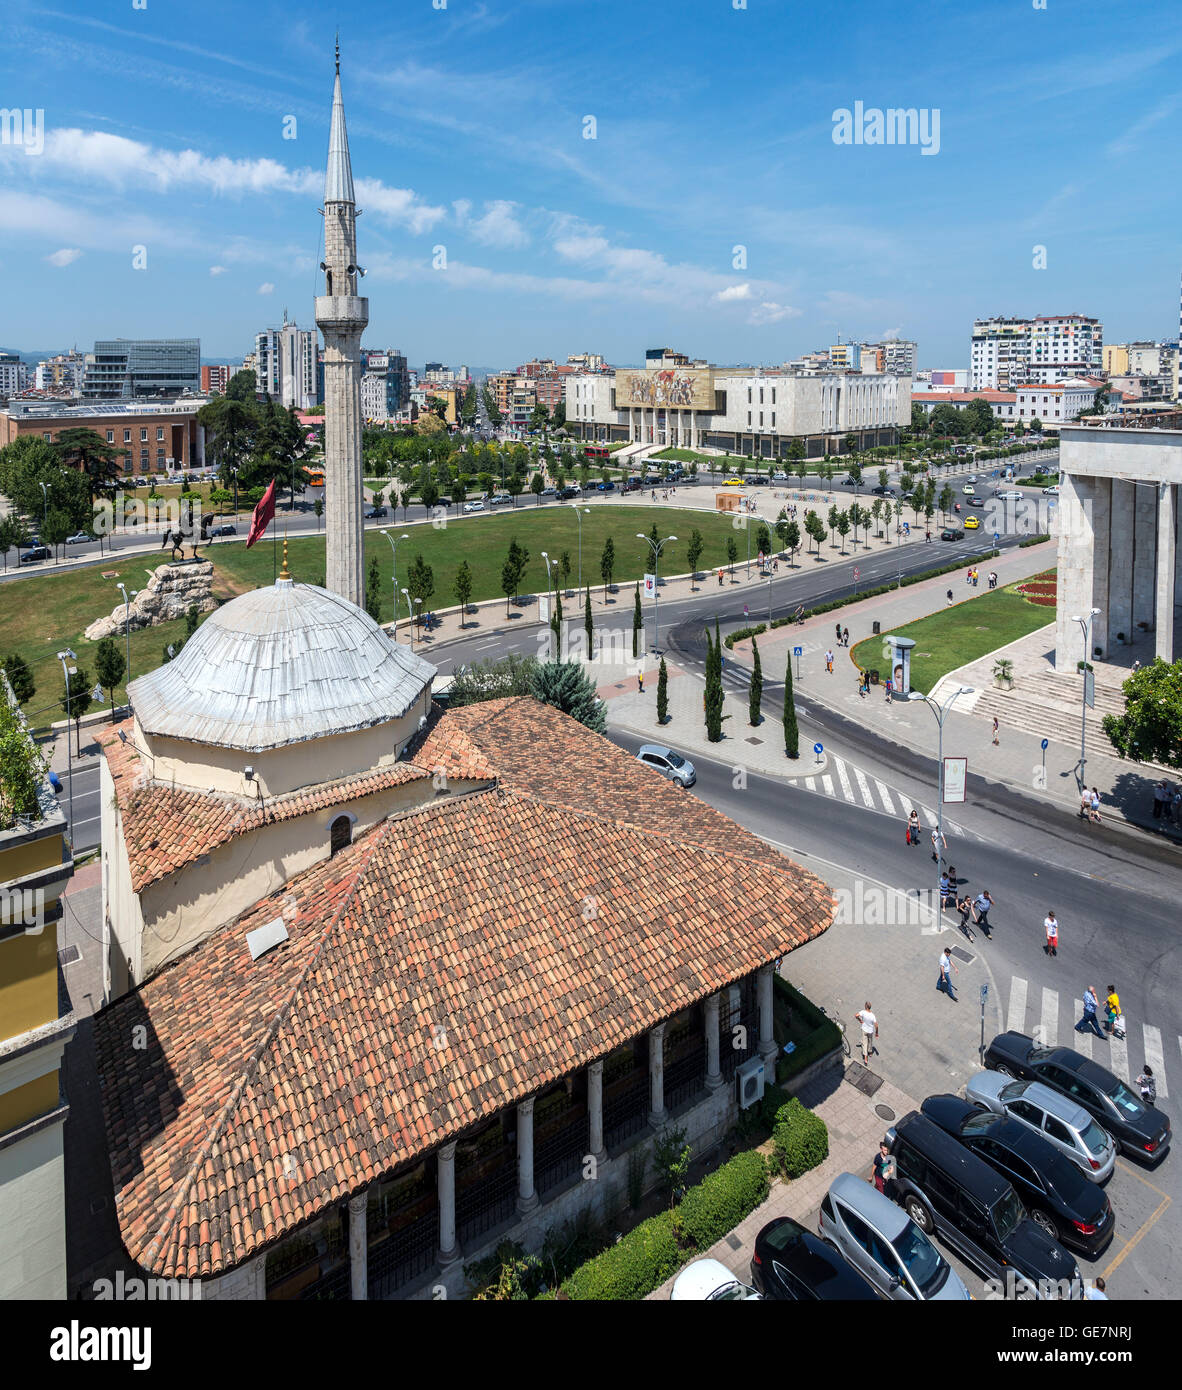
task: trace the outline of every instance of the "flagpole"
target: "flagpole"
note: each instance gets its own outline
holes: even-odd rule
[[[273,533],[273,583],[277,578],[277,528]]]

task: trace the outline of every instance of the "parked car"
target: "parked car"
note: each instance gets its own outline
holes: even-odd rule
[[[49,548],[43,545],[34,545],[26,552],[20,556],[19,563],[23,565],[41,562],[51,557],[51,552]]]
[[[950,527],[943,529],[939,538],[943,541],[955,542],[963,539],[963,532],[957,528]]]
[[[892,1195],[926,1236],[936,1235],[989,1278],[1003,1280],[1011,1268],[1026,1282],[1023,1292],[1038,1292],[1039,1296],[1056,1297],[1072,1284],[1082,1293],[1077,1263],[1053,1237],[1031,1220],[1013,1187],[984,1161],[918,1111],[910,1111],[887,1130],[886,1142],[897,1164]]]
[[[1087,1180],[1079,1168],[1042,1137],[1017,1121],[982,1110],[954,1095],[942,1094],[925,1099],[920,1112],[983,1160],[1011,1183],[1036,1224],[1061,1243],[1095,1257],[1110,1243],[1116,1227],[1110,1199],[1102,1189]]]
[[[83,544],[88,542],[93,538],[86,533],[80,531],[66,538],[65,545]]]
[[[980,519],[974,515],[970,514],[965,517],[964,524],[965,529],[979,529],[980,525]]]
[[[615,483],[610,480],[601,480],[596,486],[596,490],[602,492],[607,492],[615,490]]]
[[[984,1066],[1005,1075],[1042,1082],[1084,1108],[1119,1143],[1126,1153],[1141,1159],[1159,1160],[1167,1152],[1172,1136],[1168,1116],[1158,1108],[1146,1106],[1128,1086],[1107,1069],[1071,1049],[1038,1047],[1031,1037],[1014,1031],[997,1035],[986,1050]]]
[[[971,1076],[965,1087],[965,1099],[995,1113],[1020,1121],[1053,1144],[1094,1182],[1102,1183],[1109,1177],[1115,1165],[1116,1145],[1112,1138],[1081,1106],[1042,1083],[1013,1079],[995,1071],[986,1070]]]
[[[501,505],[511,505],[513,501],[512,495],[508,493],[496,493],[489,499],[490,506]]]
[[[894,488],[887,486],[877,486],[872,489],[872,495],[883,497],[894,497]]]
[[[878,1300],[877,1291],[830,1246],[790,1217],[779,1217],[766,1224],[756,1236],[751,1264],[752,1285],[767,1299],[802,1302],[829,1300]]]
[[[625,492],[632,492],[640,490],[644,485],[641,479],[636,477],[629,477],[623,484],[622,490]]]
[[[671,1301],[741,1301],[762,1300],[763,1295],[756,1290],[744,1284],[721,1262],[711,1258],[693,1261],[677,1276],[670,1294]]]
[[[1023,500],[1024,494],[1020,491],[1015,489],[1011,489],[999,493],[1000,500],[1007,501],[1019,501]]]
[[[552,486],[544,487],[539,495],[542,497],[557,497],[557,488]]]
[[[772,481],[778,483],[786,483],[788,480],[788,476],[786,472],[779,470],[772,472]]]
[[[724,486],[743,486],[743,480],[736,476],[734,476],[724,480]]]
[[[386,506],[377,506],[367,510],[364,515],[366,519],[374,519],[385,518],[388,514]]]
[[[236,528],[234,524],[230,523],[226,523],[218,526],[211,527],[209,533],[211,537],[227,536],[236,534]]]
[[[1060,490],[1058,485],[1053,485],[1044,489],[1044,496],[1058,496]]]
[[[962,488],[962,494],[969,496],[973,495],[975,491],[974,486],[970,483],[966,483]]]
[[[566,500],[581,497],[581,489],[576,486],[572,486],[568,485],[559,490],[558,494],[559,500]]]
[[[657,745],[642,745],[636,756],[638,760],[657,771],[680,787],[685,788],[693,785],[696,781],[696,773],[692,764],[668,747]]]
[[[463,511],[468,513],[485,511],[484,503],[481,499],[465,501]]]
[[[962,1301],[970,1298],[967,1288],[929,1239],[894,1202],[851,1173],[842,1173],[834,1180],[820,1206],[818,1234],[838,1251],[882,1296],[893,1301]]]

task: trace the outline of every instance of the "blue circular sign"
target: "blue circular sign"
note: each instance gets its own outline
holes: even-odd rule
[[[1049,744],[1049,740],[1046,738],[1041,739],[1041,747],[1044,751],[1048,748]]]
[[[823,746],[820,742],[814,743],[814,750],[815,754],[820,755],[823,751]]]

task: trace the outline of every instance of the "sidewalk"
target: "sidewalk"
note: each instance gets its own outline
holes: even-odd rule
[[[952,588],[956,606],[969,605],[983,590],[967,590],[962,577],[954,572],[814,618],[802,626],[789,625],[758,638],[763,670],[775,680],[792,645],[804,646],[795,687],[798,702],[813,700],[887,739],[936,759],[936,725],[932,712],[923,700],[886,702],[881,686],[862,699],[851,654],[857,643],[872,634],[871,624],[878,620],[883,638],[910,622],[944,608],[946,590]],[[992,719],[957,705],[945,719],[944,754],[969,758],[969,772],[1053,804],[1060,814],[1075,814],[1078,804],[1079,743],[1049,739],[1044,768],[1040,726],[1002,730],[998,747],[992,745]],[[1152,817],[1152,788],[1160,773],[1116,757],[1096,724],[1087,748],[1087,782],[1100,790],[1103,815],[1164,834]],[[1007,552],[991,563],[1002,587],[1052,567],[1057,559],[1054,541]],[[833,677],[824,672],[823,651],[832,645],[837,617],[850,629],[850,648],[838,650]],[[750,641],[736,642],[732,658],[750,666]]]

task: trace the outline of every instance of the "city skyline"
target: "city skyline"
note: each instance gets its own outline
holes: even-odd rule
[[[833,69],[824,18],[694,5],[691,26],[670,25],[671,10],[602,5],[596,27],[544,0],[510,1],[391,17],[375,4],[358,4],[342,19],[342,72],[362,210],[358,252],[374,307],[366,344],[397,343],[410,357],[498,365],[590,349],[627,364],[657,341],[718,362],[774,363],[841,339],[915,338],[921,366],[965,366],[976,317],[1084,313],[1102,320],[1109,341],[1175,335],[1179,263],[1170,208],[1151,171],[1167,158],[1176,97],[1163,84],[1182,44],[1182,23],[1161,3],[1142,8],[1159,33],[1152,52],[1111,42],[1092,1],[1027,14],[991,0],[970,17],[910,12],[885,25],[870,3],[853,4],[851,49]],[[158,7],[96,15],[30,0],[14,20],[2,106],[32,115],[23,148],[8,121],[0,161],[8,186],[0,223],[26,272],[9,286],[5,344],[25,351],[113,337],[199,336],[207,359],[236,357],[287,307],[294,321],[308,324],[321,249],[315,242],[332,81],[332,25],[306,4],[241,13],[220,2],[202,11],[212,34],[233,23],[229,52],[193,37],[185,12]],[[871,145],[873,112],[914,107],[934,145]],[[1059,115],[1084,100],[1101,137],[1085,154]],[[842,110],[858,116],[852,144],[835,144]],[[1104,184],[1117,178],[1138,197],[1109,200]]]

